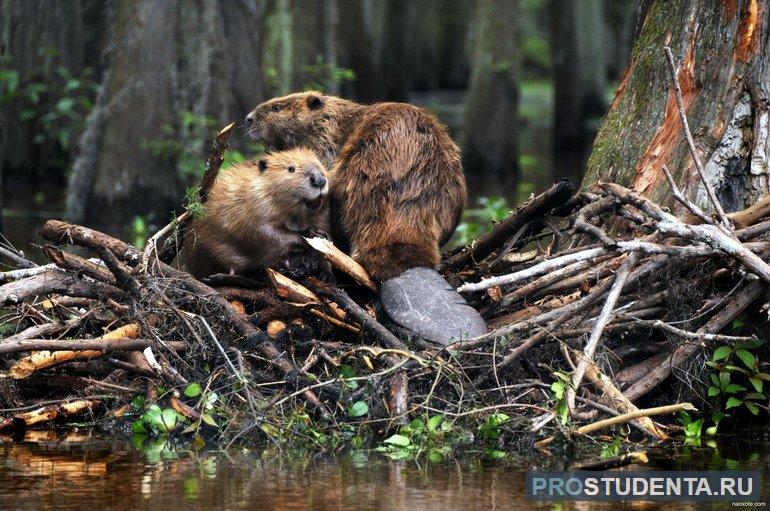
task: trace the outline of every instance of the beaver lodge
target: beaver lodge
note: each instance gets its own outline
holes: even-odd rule
[[[0,434],[11,434],[55,420],[64,424],[87,424],[148,435],[168,433],[217,439],[225,443],[259,441],[331,448],[385,440],[384,449],[393,456],[412,455],[424,445],[440,454],[447,439],[504,449],[548,448],[585,437],[621,436],[623,442],[661,441],[683,434],[675,413],[684,411],[684,433],[692,433],[689,419],[698,407],[714,428],[727,410],[733,420],[750,417],[767,404],[762,383],[769,378],[758,362],[757,319],[767,313],[770,278],[770,197],[737,214],[710,216],[682,196],[668,175],[674,194],[689,214],[678,218],[648,199],[613,183],[600,183],[590,191],[577,193],[569,182],[561,182],[523,204],[474,243],[444,255],[439,271],[481,312],[490,327],[487,335],[438,347],[396,328],[379,313],[377,288],[362,268],[322,239],[311,240],[336,269],[336,285],[309,278],[298,282],[272,270],[260,281],[222,274],[199,281],[172,264],[189,220],[199,213],[221,163],[232,125],[221,132],[214,143],[198,195],[181,216],[153,236],[144,251],[92,229],[55,220],[46,221],[39,232],[49,264],[39,266],[8,245],[0,250],[18,268],[0,274],[0,301],[6,322],[15,321],[18,331],[0,343],[4,365],[0,380]]]

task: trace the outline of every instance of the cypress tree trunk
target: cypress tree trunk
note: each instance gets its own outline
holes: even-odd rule
[[[475,40],[470,87],[466,99],[462,146],[466,171],[469,175],[468,181],[470,194],[485,194],[513,196],[518,179],[517,111],[519,96],[517,76],[519,68],[519,60],[515,28],[518,2],[511,0],[482,0],[478,3],[475,25]]]
[[[711,208],[684,138],[663,46],[669,45],[678,64],[677,75],[698,154],[725,210],[734,211],[744,208],[768,192],[768,159],[770,155],[770,13],[767,0],[734,0],[722,2],[699,0],[657,0],[652,3],[615,98],[596,138],[583,184],[584,190],[600,180],[613,181],[632,188],[663,204],[673,205],[672,196],[661,167],[666,164],[685,193],[704,209]]]

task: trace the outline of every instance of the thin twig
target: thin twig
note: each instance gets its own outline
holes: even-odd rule
[[[714,191],[713,187],[708,180],[703,166],[698,155],[687,118],[681,89],[677,74],[677,67],[670,47],[665,46],[664,51],[667,57],[680,118],[688,145],[690,151],[692,155],[697,169],[708,195],[708,196],[714,207],[721,224],[729,231],[732,231],[732,226],[724,211],[724,210]]]

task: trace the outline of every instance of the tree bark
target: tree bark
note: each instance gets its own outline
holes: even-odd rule
[[[65,216],[74,221],[125,226],[134,215],[147,215],[157,221],[165,221],[173,209],[181,204],[183,187],[194,182],[203,170],[206,148],[214,130],[234,120],[239,121],[267,93],[263,77],[263,60],[265,3],[242,0],[202,0],[198,2],[179,0],[115,0],[108,22],[110,50],[106,57],[106,69],[102,77],[102,89],[88,119],[69,181]]]
[[[684,193],[703,209],[713,210],[685,140],[663,47],[669,45],[678,64],[677,75],[697,152],[705,167],[707,176],[727,212],[743,209],[768,192],[768,159],[770,155],[770,12],[767,0],[733,0],[722,2],[696,0],[656,1],[651,5],[615,98],[597,136],[582,187],[588,189],[599,180],[612,181],[631,188],[664,205],[674,206],[671,192],[661,167],[667,165]]]
[[[517,113],[519,97],[518,81],[519,55],[516,40],[516,25],[518,2],[511,0],[481,0],[477,7],[475,26],[475,38],[471,80],[466,100],[463,135],[463,150],[467,173],[472,177],[469,181],[470,194],[488,194],[513,196],[518,179]]]

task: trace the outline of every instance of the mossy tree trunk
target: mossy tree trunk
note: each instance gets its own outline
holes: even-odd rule
[[[516,27],[518,2],[511,0],[480,0],[477,6],[474,48],[470,86],[466,96],[462,146],[470,193],[513,196],[519,177],[518,165],[517,118],[519,95],[518,81],[519,61]]]
[[[767,0],[732,0],[720,2],[701,0],[655,0],[650,7],[629,63],[610,109],[597,135],[582,187],[586,190],[599,180],[612,181],[630,187],[663,204],[673,205],[672,195],[661,168],[666,164],[684,192],[703,208],[711,208],[684,138],[663,46],[669,45],[678,64],[677,73],[697,151],[706,168],[707,175],[725,209],[731,211],[742,209],[768,192],[768,160],[770,153],[770,13]]]

